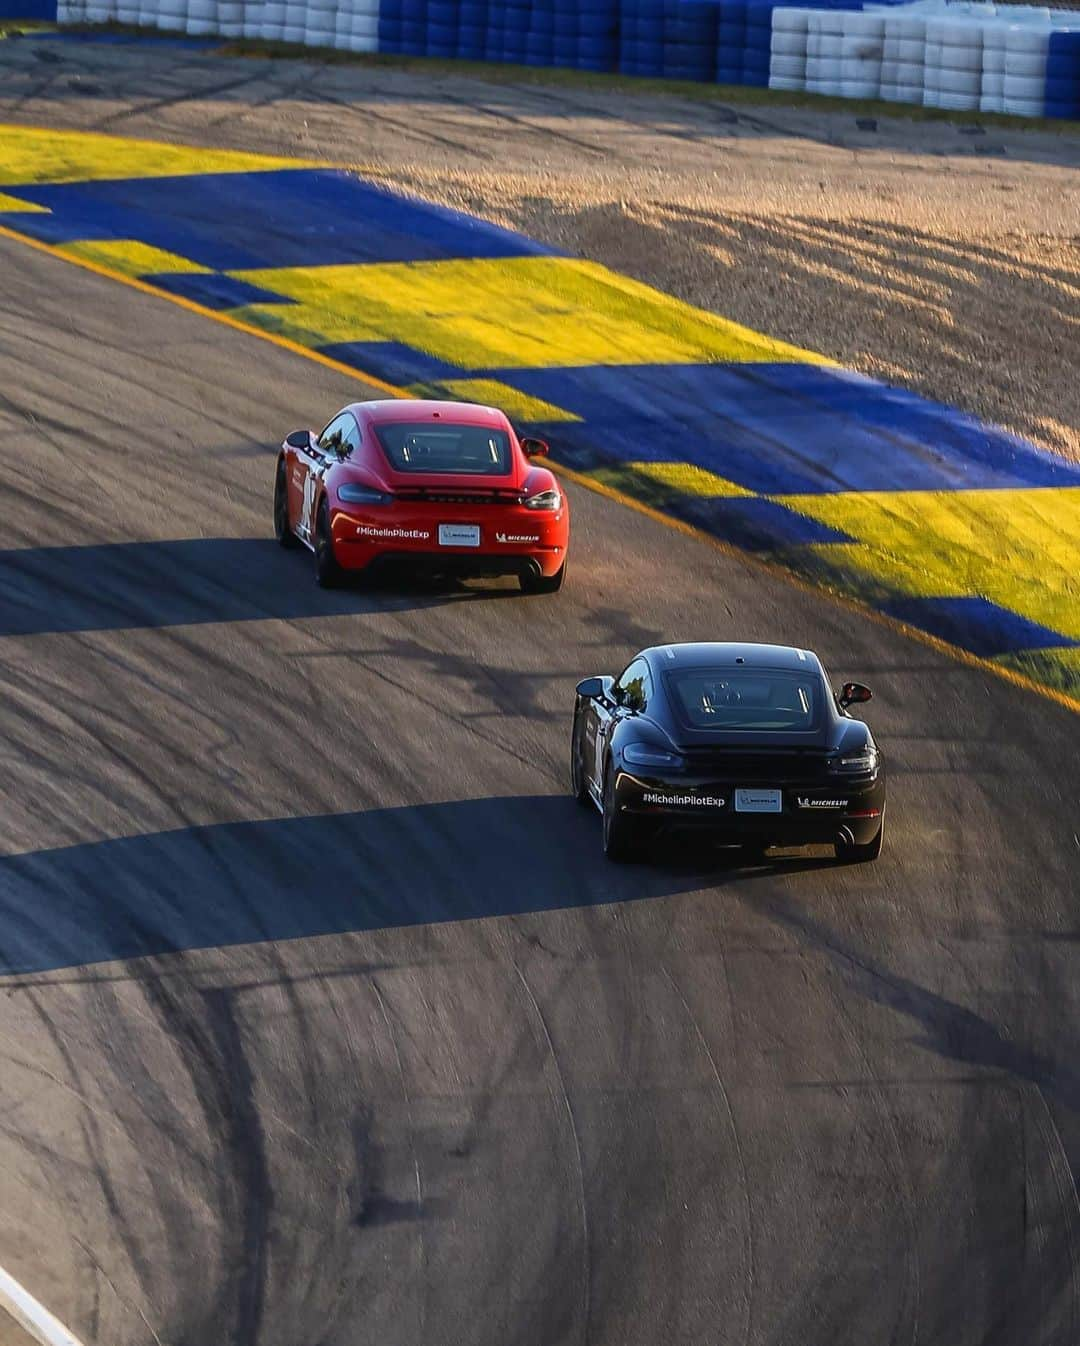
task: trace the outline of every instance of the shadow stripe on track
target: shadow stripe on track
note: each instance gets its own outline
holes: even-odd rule
[[[36,972],[183,950],[499,916],[664,896],[701,887],[702,876],[609,867],[598,874],[580,864],[582,851],[599,852],[597,823],[566,796],[521,796],[467,800],[367,812],[212,825],[9,856],[0,860],[0,975]]]

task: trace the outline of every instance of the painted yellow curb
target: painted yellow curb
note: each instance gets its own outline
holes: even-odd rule
[[[752,566],[807,593],[827,597],[844,608],[918,642],[969,667],[990,673],[1014,686],[1039,695],[1075,713],[1080,713],[1080,699],[975,655],[883,613],[851,597],[805,580],[789,569],[749,553],[577,471],[553,462],[553,466],[568,480],[696,540],[744,564]],[[295,341],[244,322],[89,259],[71,255],[60,248],[29,237],[0,224],[0,235],[93,273],[118,282],[296,354],[356,380],[362,380],[396,398],[409,398],[410,392],[322,354]]]

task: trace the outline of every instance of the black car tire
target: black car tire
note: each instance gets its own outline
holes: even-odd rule
[[[584,761],[584,749],[581,716],[575,713],[573,726],[571,748],[571,792],[579,805],[587,808],[592,802]]]
[[[522,573],[519,579],[520,586],[523,593],[528,594],[547,594],[559,591],[563,585],[566,569],[566,560],[555,574],[549,577],[527,573]]]
[[[315,532],[315,549],[316,579],[319,586],[325,589],[335,588],[341,581],[342,573],[334,555],[330,529],[329,512],[324,498],[319,508]]]
[[[640,839],[633,834],[633,820],[615,810],[614,769],[609,762],[604,779],[602,822],[602,845],[604,854],[607,859],[617,863],[623,863],[638,860],[641,850]]]
[[[298,541],[289,524],[286,469],[282,461],[276,471],[273,512],[275,537],[281,548],[290,549],[296,547]]]
[[[879,828],[875,836],[870,842],[863,844],[837,842],[836,847],[836,853],[837,859],[845,863],[857,863],[872,862],[880,856],[883,844],[885,823],[883,814]]]

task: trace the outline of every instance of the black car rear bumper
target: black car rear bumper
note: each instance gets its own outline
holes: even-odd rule
[[[641,828],[654,834],[685,829],[705,830],[715,834],[718,840],[745,841],[782,846],[833,844],[839,841],[867,844],[878,834],[885,806],[885,784],[882,772],[872,780],[812,782],[752,782],[748,786],[702,778],[656,779],[620,771],[615,780],[615,806],[620,812],[640,819]],[[780,812],[746,812],[737,808],[737,791],[749,788],[756,794],[776,790],[780,792]]]

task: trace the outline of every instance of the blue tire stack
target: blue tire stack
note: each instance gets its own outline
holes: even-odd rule
[[[743,53],[746,40],[748,0],[720,0],[718,7],[715,81],[722,84],[741,84],[743,80]]]
[[[402,16],[402,0],[381,0],[379,12],[378,51],[397,55],[401,52]]]
[[[489,61],[502,61],[502,56],[504,33],[504,22],[505,6],[498,0],[488,5],[488,13],[485,31],[485,59]]]
[[[554,0],[532,0],[524,59],[527,65],[542,67],[550,67],[553,63],[553,51],[555,24],[555,7]]]
[[[459,59],[468,60],[484,60],[486,53],[486,37],[488,22],[488,0],[461,0],[458,17],[457,47],[456,54]]]
[[[503,42],[501,59],[506,63],[525,64],[528,54],[529,36],[532,19],[532,6],[528,0],[506,0],[503,10]]]
[[[1045,83],[1045,105],[1044,114],[1047,118],[1080,119],[1080,31],[1059,31],[1051,34],[1049,39]]]
[[[743,56],[742,83],[767,88],[769,80],[772,16],[774,5],[771,0],[751,0],[747,7]]]
[[[710,82],[715,78],[717,43],[717,26],[720,6],[713,0],[667,0],[664,17],[663,74],[665,78]]]
[[[552,0],[553,22],[552,53],[552,64],[557,67],[566,68],[576,68],[578,57],[578,20],[576,0]]]
[[[663,0],[622,0],[619,41],[619,72],[629,75],[652,77],[663,77],[663,51],[665,20]]]
[[[457,54],[460,4],[458,0],[427,0],[427,18],[425,55],[438,58],[456,58]]]
[[[576,6],[577,32],[577,68],[589,71],[614,71],[619,65],[619,37],[620,17],[618,0],[580,0]]]
[[[427,55],[427,0],[401,0],[401,25],[400,50],[402,54],[421,56]]]

